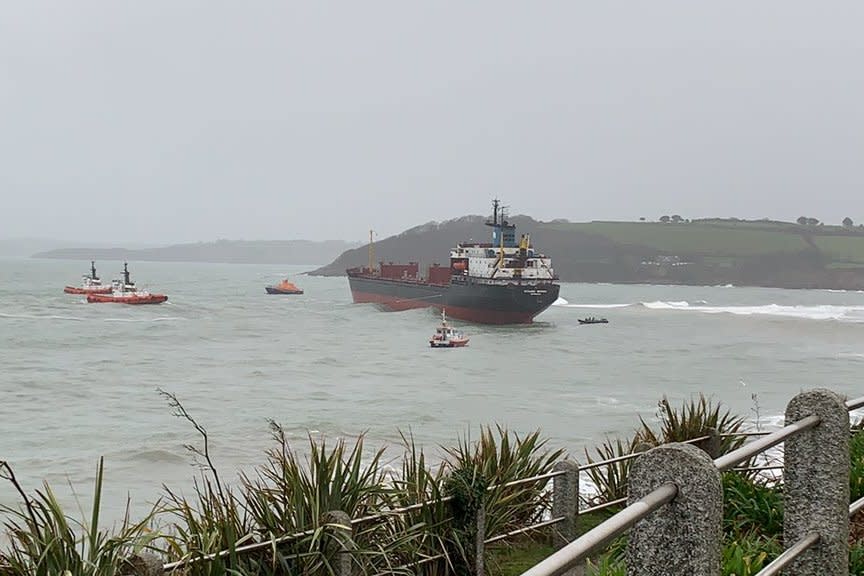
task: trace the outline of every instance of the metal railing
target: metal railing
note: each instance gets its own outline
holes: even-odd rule
[[[578,475],[585,471],[637,458],[643,455],[645,451],[639,451],[599,461],[590,462],[586,465],[572,468],[577,477],[570,482],[575,481],[577,493],[568,514],[555,515],[553,510],[551,517],[530,525],[486,538],[484,534],[478,534],[478,545],[483,546],[503,541],[514,537],[559,525],[570,521],[575,524],[574,518],[626,504],[627,498],[618,499],[580,510],[578,500]],[[306,530],[263,541],[242,545],[231,551],[227,550],[178,560],[163,565],[163,570],[168,572],[197,563],[210,561],[235,555],[241,555],[275,548],[315,534],[319,527]],[[371,523],[384,521],[419,510],[425,507],[448,502],[454,499],[451,495],[349,520],[350,528]],[[556,470],[551,472],[512,481],[499,485],[489,486],[488,491],[504,488],[511,488],[545,481],[562,479],[568,472],[567,470]],[[445,553],[425,558],[400,568],[410,568],[420,564],[444,558]],[[697,444],[711,439],[712,435],[703,435],[683,442],[687,444]],[[553,502],[564,500],[563,496],[553,489]]]
[[[521,576],[554,576],[563,574],[578,566],[591,554],[638,523],[651,518],[653,514],[678,497],[683,486],[690,491],[697,491],[683,475],[677,482],[664,482],[607,520],[568,544],[525,572]],[[825,416],[814,412],[825,411],[823,404],[830,404],[832,399],[826,390],[797,395],[787,410],[787,421],[790,411],[812,408],[811,414],[796,419],[779,430],[765,434],[751,434],[760,438],[715,459],[712,463],[718,486],[712,487],[719,490],[719,473],[733,469],[737,465],[771,448],[819,427],[824,421]],[[796,540],[759,575],[777,574],[822,541],[821,531],[812,530]],[[664,559],[671,567],[676,565],[674,560],[695,553],[682,541],[653,544],[669,555]],[[834,464],[845,466],[846,476],[831,481],[840,482],[838,493],[843,494],[842,486],[845,482],[848,495],[848,474],[849,460],[847,443],[845,450],[838,450],[840,457]],[[849,411],[864,407],[864,396],[841,404],[848,431]],[[694,573],[694,562],[713,563],[715,554],[707,558],[697,559],[692,562],[679,564]],[[853,514],[864,507],[864,498],[849,506],[849,514]],[[821,446],[805,446],[796,450],[806,455],[809,449],[816,455]],[[832,444],[842,444],[842,436],[835,442],[821,447],[823,455],[836,447]],[[805,524],[812,519],[805,514],[797,514],[795,521]],[[719,530],[722,512],[722,502],[714,519]],[[636,573],[653,571],[642,566],[634,569]],[[644,555],[662,559],[665,554],[649,553]],[[787,498],[794,499],[796,495],[789,496],[790,489],[787,482]],[[832,421],[822,427],[827,434]],[[784,466],[790,466],[788,454],[784,459]],[[719,542],[715,542],[717,557],[719,562]],[[818,500],[817,494],[809,494],[810,500]],[[629,558],[639,560],[640,554],[632,554]],[[792,500],[799,508],[802,503]],[[844,538],[848,537],[848,524]],[[811,574],[806,570],[798,574]],[[677,508],[685,508],[685,503]],[[791,522],[787,518],[787,528]],[[839,408],[831,414],[836,415]]]

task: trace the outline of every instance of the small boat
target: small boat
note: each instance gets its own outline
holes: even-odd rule
[[[100,278],[96,275],[95,262],[91,260],[91,274],[82,276],[82,283],[81,287],[69,286],[64,287],[64,292],[68,294],[110,294],[113,288],[102,284]]]
[[[303,290],[299,288],[293,283],[286,279],[275,285],[270,285],[265,287],[267,294],[284,294],[295,295],[304,294]]]
[[[444,308],[442,310],[442,324],[436,330],[436,332],[429,341],[431,348],[446,348],[463,347],[468,344],[469,338],[465,336],[461,332],[456,330],[447,324]]]
[[[153,304],[159,304],[164,302],[168,299],[167,295],[161,294],[153,294],[147,291],[137,289],[134,283],[130,279],[127,265],[124,261],[124,281],[116,280],[112,281],[111,294],[88,294],[87,299],[88,303],[117,303],[134,305]]]
[[[608,323],[608,319],[602,318],[589,317],[584,319],[578,319],[579,324],[604,324]]]

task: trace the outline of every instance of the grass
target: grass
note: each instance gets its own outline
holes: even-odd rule
[[[670,224],[627,222],[590,222],[586,223],[547,224],[554,229],[582,232],[603,236],[621,245],[645,246],[664,253],[679,254],[696,254],[708,256],[750,256],[783,252],[795,253],[805,249],[808,245],[799,233],[782,229],[774,231],[738,226],[719,226],[707,223]]]
[[[488,572],[490,576],[518,576],[553,553],[555,549],[548,543],[530,540],[516,542],[510,545],[497,547],[488,551]]]
[[[814,241],[820,250],[828,256],[831,261],[851,264],[864,265],[864,236],[816,236]]]

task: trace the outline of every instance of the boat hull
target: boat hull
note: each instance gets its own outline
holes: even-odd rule
[[[536,316],[548,308],[558,297],[560,286],[554,283],[538,284],[510,284],[453,283],[446,285],[436,285],[419,282],[394,280],[363,276],[349,276],[349,283],[354,303],[377,303],[386,309],[396,311],[428,307],[445,308],[448,316],[466,321],[485,324],[530,324]]]
[[[468,343],[468,339],[450,340],[446,341],[434,340],[430,340],[430,347],[435,348],[450,348],[465,347]]]
[[[157,294],[150,294],[145,296],[139,295],[132,295],[120,296],[96,294],[89,294],[87,298],[87,303],[113,303],[133,305],[159,304],[164,303],[168,299],[167,295]]]
[[[266,286],[265,289],[268,294],[296,295],[300,295],[304,293],[302,289],[290,290],[281,289],[277,287],[271,286]]]
[[[94,288],[75,287],[71,286],[66,286],[63,293],[80,295],[97,294],[109,294],[112,292],[112,288],[109,286]]]

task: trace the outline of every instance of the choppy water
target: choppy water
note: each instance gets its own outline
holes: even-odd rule
[[[306,267],[155,263],[132,263],[131,272],[140,287],[170,294],[166,305],[138,307],[87,304],[82,297],[62,294],[63,284],[76,284],[89,263],[21,260],[0,262],[0,460],[9,460],[28,489],[47,479],[67,499],[72,486],[87,501],[99,455],[106,459],[106,505],[116,518],[129,495],[136,511],[161,494],[161,484],[188,490],[195,470],[183,444],[199,442],[191,425],[175,417],[156,387],[174,392],[211,435],[213,457],[225,476],[260,462],[270,443],[267,418],[281,422],[302,450],[306,432],[334,437],[368,432],[369,445],[390,444],[398,457],[398,429],[409,430],[432,452],[481,424],[500,423],[523,433],[540,427],[552,447],[564,447],[576,455],[608,434],[630,433],[641,415],[650,419],[662,394],[679,401],[699,391],[715,395],[740,414],[753,415],[751,394],[757,393],[763,422],[777,421],[790,397],[802,389],[824,385],[854,397],[864,393],[864,293],[719,287],[677,287],[565,284],[560,301],[529,326],[499,327],[463,325],[472,342],[465,350],[430,350],[427,341],[439,318],[429,309],[387,314],[370,305],[352,305],[346,279],[297,276]],[[289,274],[307,293],[299,297],[267,296],[263,286]],[[607,316],[609,325],[580,326],[576,319],[588,315]],[[119,275],[118,262],[97,263],[104,280]],[[10,485],[1,484],[0,505],[16,501]]]

